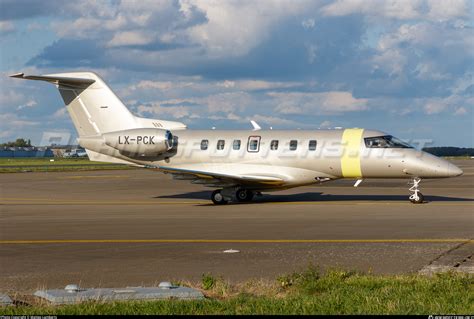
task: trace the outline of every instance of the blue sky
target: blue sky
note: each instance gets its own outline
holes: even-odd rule
[[[383,130],[403,139],[432,141],[430,145],[474,147],[474,141],[474,31],[473,1],[403,0],[276,1],[168,0],[146,1],[112,1],[0,0],[0,142],[25,136],[38,144],[44,132],[75,132],[55,87],[45,83],[10,79],[6,75],[18,72],[41,74],[83,70],[91,70],[101,75],[132,112],[142,116],[181,121],[191,128],[250,129],[249,120],[254,119],[264,128],[285,129],[311,129],[341,127],[363,127]]]

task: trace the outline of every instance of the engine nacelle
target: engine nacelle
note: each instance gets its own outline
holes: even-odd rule
[[[134,158],[141,157],[148,157],[157,156],[170,150],[173,146],[173,136],[171,132],[167,130],[162,130],[150,128],[143,129],[133,129],[106,133],[102,134],[106,145],[110,146],[118,150],[123,155]]]

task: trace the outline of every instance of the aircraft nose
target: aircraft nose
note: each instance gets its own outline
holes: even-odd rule
[[[458,167],[447,160],[433,155],[425,152],[422,152],[420,157],[416,161],[412,158],[408,158],[407,162],[407,166],[406,170],[409,174],[421,177],[436,178],[454,177],[462,175],[463,171]]]
[[[460,169],[455,165],[445,160],[440,159],[433,168],[435,172],[435,175],[439,177],[452,177],[459,176],[463,174],[463,171]]]
[[[455,177],[453,176],[459,176],[463,174],[463,172],[460,168],[455,165],[450,163],[449,166],[448,171],[449,169],[449,176]]]

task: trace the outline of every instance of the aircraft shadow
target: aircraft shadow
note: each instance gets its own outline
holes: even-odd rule
[[[284,194],[265,194],[262,196],[256,196],[252,202],[241,204],[247,204],[269,202],[306,202],[310,201],[321,202],[356,201],[392,201],[397,202],[401,201],[405,202],[408,201],[408,195],[337,195],[318,192],[305,192],[307,193],[292,194],[288,195]],[[211,191],[199,191],[197,192],[189,192],[180,194],[157,196],[153,198],[173,198],[210,200]],[[470,202],[474,202],[474,199],[457,197],[452,197],[432,195],[425,195],[425,201],[430,202],[453,202],[457,201]]]

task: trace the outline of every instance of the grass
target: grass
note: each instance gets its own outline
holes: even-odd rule
[[[181,301],[175,300],[159,301],[103,302],[89,302],[77,305],[49,306],[43,303],[35,306],[8,307],[1,310],[4,315],[34,315],[105,314],[275,314],[452,314],[474,314],[474,276],[456,273],[445,273],[429,277],[418,275],[377,276],[337,270],[330,271],[323,275],[313,267],[305,271],[284,276],[273,282],[263,281],[253,281],[242,284],[232,285],[219,278],[215,278],[210,274],[204,274],[202,283],[193,286],[202,290],[208,298],[198,301]]]
[[[0,173],[36,172],[72,171],[95,170],[118,169],[128,169],[132,167],[120,164],[111,164],[107,163],[90,161],[88,158],[0,158]]]

